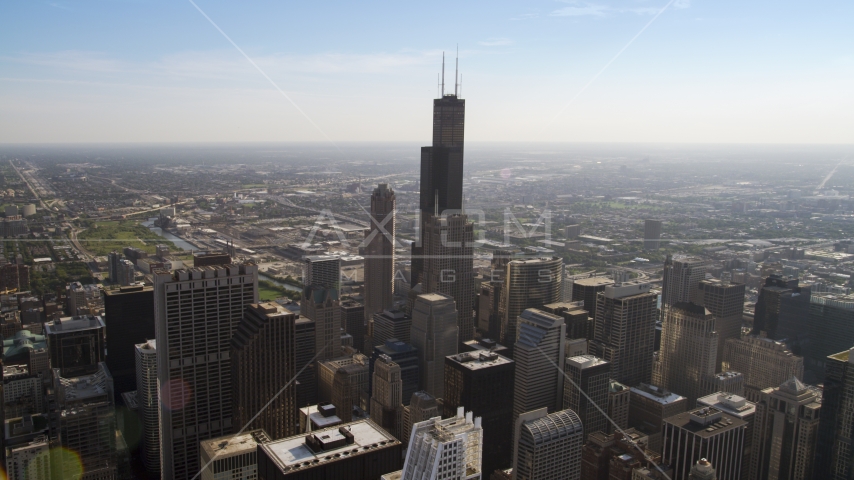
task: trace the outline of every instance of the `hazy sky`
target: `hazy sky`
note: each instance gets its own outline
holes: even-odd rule
[[[447,53],[446,90],[453,90],[453,51],[459,43],[464,96],[467,100],[466,139],[481,141],[730,142],[854,143],[854,2],[847,0],[806,2],[750,0],[432,1],[342,2],[193,0],[298,106],[291,104],[188,0],[6,0],[0,7],[0,142],[326,141],[430,141],[431,111],[443,49]]]

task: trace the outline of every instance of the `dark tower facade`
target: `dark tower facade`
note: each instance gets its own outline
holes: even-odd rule
[[[103,290],[105,312],[104,319],[106,326],[107,349],[106,362],[114,381],[115,391],[119,394],[136,389],[135,358],[135,346],[155,338],[153,287],[140,285],[123,287],[113,290]]]

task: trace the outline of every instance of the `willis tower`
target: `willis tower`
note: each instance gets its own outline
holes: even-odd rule
[[[454,94],[444,94],[444,58],[440,98],[434,99],[433,116],[433,136],[432,145],[421,149],[420,206],[420,241],[412,245],[412,273],[411,280],[414,294],[427,293],[442,293],[454,297],[459,315],[459,343],[474,338],[474,322],[472,316],[474,293],[474,278],[472,258],[473,228],[463,210],[463,165],[465,110],[465,100],[459,98],[459,84],[455,82]]]

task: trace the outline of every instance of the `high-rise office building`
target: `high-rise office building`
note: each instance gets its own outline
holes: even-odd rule
[[[412,317],[411,343],[417,350],[419,356],[420,382],[421,388],[437,398],[442,398],[444,394],[444,357],[457,354],[459,339],[458,332],[458,312],[453,298],[447,295],[431,293],[417,296],[413,306]]]
[[[303,257],[303,284],[307,286],[317,285],[327,289],[339,290],[340,286],[340,277],[341,261],[340,257],[333,255],[315,255]]]
[[[373,391],[373,377],[374,365],[381,354],[387,356],[400,367],[402,384],[402,401],[404,405],[408,405],[410,399],[414,393],[420,390],[420,369],[419,365],[418,352],[411,344],[402,342],[395,339],[391,339],[386,341],[385,345],[381,345],[374,347],[370,362],[369,391]]]
[[[528,308],[540,308],[544,305],[558,302],[562,300],[563,259],[559,257],[516,259],[509,261],[505,267],[504,284],[499,305],[499,314],[501,318],[501,333],[500,342],[508,346],[514,345],[517,338],[517,324],[519,315]]]
[[[389,339],[396,339],[405,343],[410,343],[411,339],[412,321],[412,317],[408,315],[402,310],[386,310],[373,315],[373,341],[375,346],[384,345]]]
[[[297,406],[301,408],[317,404],[317,371],[312,361],[315,355],[315,322],[311,319],[301,316],[295,320],[295,357],[297,377],[297,388],[296,392]]]
[[[826,374],[822,390],[821,413],[814,466],[813,479],[847,480],[854,476],[854,418],[851,414],[854,410],[854,356],[851,348],[828,357],[826,364]]]
[[[599,409],[605,410],[608,403],[610,364],[602,359],[592,355],[584,355],[567,358],[565,364],[566,379],[564,380],[563,399],[563,408],[575,411],[582,420],[585,441],[590,433],[600,431],[606,433],[610,424],[604,414]]]
[[[768,338],[776,340],[792,340],[801,336],[805,330],[806,316],[810,308],[811,288],[804,286],[799,286],[799,280],[795,278],[784,277],[779,275],[770,275],[759,290],[759,294],[755,306],[753,327],[751,333],[759,336],[763,331]]]
[[[55,412],[51,424],[51,436],[59,447],[74,454],[58,454],[52,470],[61,478],[73,478],[85,471],[86,478],[100,479],[115,478],[118,471],[117,467],[116,422],[114,393],[112,379],[105,363],[97,363],[95,372],[71,376],[63,376],[59,368],[53,368],[53,385],[55,397]]]
[[[103,296],[105,312],[104,319],[106,329],[105,333],[108,343],[106,362],[114,380],[116,391],[122,393],[136,389],[134,373],[134,356],[135,346],[155,337],[153,286],[134,285],[111,290],[103,290]]]
[[[646,466],[655,469],[660,460],[660,455],[647,449],[647,437],[634,429],[627,429],[609,434],[599,431],[590,433],[582,450],[581,480],[632,480],[634,469]]]
[[[510,457],[512,449],[512,440],[513,398],[509,393],[514,389],[514,361],[495,353],[484,351],[462,353],[445,358],[445,383],[443,403],[443,417],[452,417],[458,408],[463,407],[469,408],[474,414],[482,419],[483,435],[483,472],[491,472],[497,469],[510,467]]]
[[[812,478],[821,407],[820,395],[795,378],[791,378],[776,388],[768,388],[761,391],[756,406],[754,421],[750,470],[750,479],[808,480]],[[718,466],[718,476],[723,479],[720,468]],[[713,464],[718,465],[713,459]]]
[[[716,330],[718,334],[718,349],[716,359],[716,371],[720,371],[727,339],[740,339],[743,320],[745,285],[740,283],[734,283],[713,279],[700,280],[699,286],[701,293],[702,304],[716,317]]]
[[[659,220],[646,219],[644,223],[644,237],[643,242],[644,246],[644,250],[658,250],[660,247],[660,241],[662,229],[662,222]]]
[[[411,286],[422,284],[421,292],[449,294],[457,303],[460,342],[470,340],[474,335],[473,302],[474,297],[473,250],[473,226],[463,212],[463,160],[465,113],[465,100],[458,98],[456,90],[454,94],[442,95],[434,101],[432,146],[421,148],[420,196],[419,201],[420,217],[419,240],[412,244]]]
[[[106,352],[105,323],[101,316],[86,316],[66,317],[45,323],[44,330],[47,341],[51,365],[54,369],[58,369],[63,377],[74,377],[94,373],[100,369],[99,364],[104,360]]]
[[[455,416],[445,419],[437,417],[413,425],[410,444],[408,448],[400,480],[439,478],[480,479],[483,473],[481,463],[484,431],[481,426],[481,417],[474,417],[471,411],[464,413],[464,407],[459,407]]]
[[[369,374],[369,359],[364,355],[359,353],[349,356],[342,357],[318,363],[318,400],[321,404],[332,403],[336,408],[337,414],[345,423],[353,420],[354,410],[359,409],[366,412],[369,408],[368,396]]]
[[[371,224],[369,229],[366,233],[364,274],[365,282],[364,294],[365,298],[365,315],[369,316],[393,308],[393,294],[395,267],[395,231],[396,199],[394,191],[385,183],[378,185],[371,195]]]
[[[701,407],[690,411],[666,418],[663,422],[663,440],[662,459],[674,469],[673,479],[687,479],[691,469],[699,459],[706,458],[715,466],[719,480],[737,480],[741,478],[742,458],[744,447],[745,421],[712,407]]]
[[[134,283],[135,269],[135,265],[130,260],[124,259],[119,259],[117,266],[116,275],[114,282],[115,283],[122,286],[128,286]]]
[[[738,418],[746,422],[745,430],[744,447],[742,457],[741,479],[745,480],[749,480],[749,466],[752,460],[753,450],[752,444],[753,440],[753,435],[754,419],[756,412],[756,405],[741,396],[723,392],[718,392],[702,397],[697,400],[697,407],[707,406],[716,408],[724,413]]]
[[[706,265],[704,261],[690,257],[680,257],[675,259],[669,254],[664,264],[661,300],[662,317],[665,315],[667,308],[681,302],[688,302],[701,303],[702,296],[699,287],[699,282],[705,278]]]
[[[629,387],[611,379],[609,382],[607,414],[617,427],[624,430],[629,428],[629,415],[631,399],[631,392]],[[615,429],[614,425],[609,421],[605,433],[613,433]]]
[[[513,394],[514,398],[514,419],[523,413],[545,408],[553,412],[560,410],[563,399],[564,388],[565,344],[565,325],[562,318],[536,309],[527,309],[519,316],[518,325],[519,330],[514,352],[514,359],[516,366]]]
[[[745,389],[744,376],[741,372],[731,371],[726,371],[704,376],[701,380],[700,391],[705,393],[712,392],[724,392],[741,396],[745,394]]]
[[[349,298],[346,298],[340,301],[340,313],[342,325],[345,332],[353,337],[353,346],[358,350],[364,349],[365,344],[366,318],[364,305]],[[366,350],[365,355],[371,352]]]
[[[591,313],[583,309],[582,302],[561,302],[543,305],[540,309],[547,312],[560,316],[564,319],[567,330],[566,334],[568,339],[582,339],[589,340],[593,338],[594,324]]]
[[[614,281],[611,277],[599,276],[572,280],[571,301],[576,302],[583,301],[583,308],[588,311],[591,317],[595,316],[597,305],[597,294],[604,291],[606,286],[614,285]]]
[[[504,277],[506,273],[506,264],[510,261],[512,252],[504,250],[493,250],[488,279],[481,284],[480,292],[478,298],[478,328],[484,336],[496,340],[500,340],[501,332],[500,302],[504,283]]]
[[[518,480],[561,479],[579,479],[581,472],[581,458],[583,442],[583,428],[581,419],[571,410],[562,410],[549,414],[545,407],[537,410],[523,413],[516,419],[514,443],[512,479]]]
[[[728,371],[734,371],[743,373],[745,385],[759,390],[777,386],[793,376],[801,380],[803,379],[804,361],[802,357],[794,355],[785,344],[765,337],[749,335],[739,339],[727,339],[725,347],[722,368]]]
[[[108,273],[110,282],[114,283],[118,283],[119,273],[118,275],[119,262],[122,258],[122,253],[117,251],[113,251],[107,254],[108,262]]]
[[[257,471],[257,449],[259,445],[267,444],[271,441],[264,430],[247,431],[239,435],[231,435],[202,441],[200,448],[200,462],[202,466],[208,466],[201,471],[200,480],[240,479],[249,480],[254,480],[258,478]]]
[[[659,358],[660,366],[655,370],[660,378],[653,378],[654,383],[672,391],[678,392],[688,398],[688,406],[693,406],[697,398],[712,392],[703,391],[702,386],[704,379],[715,374],[715,365],[717,350],[717,333],[715,329],[716,318],[706,308],[692,303],[679,302],[670,306],[665,313],[662,329],[662,342]]]
[[[441,413],[436,398],[425,391],[418,391],[411,396],[409,404],[404,407],[403,416],[403,422],[401,435],[404,445],[408,445],[411,435],[413,425],[435,417],[440,417]]]
[[[642,383],[635,387],[630,387],[629,426],[648,436],[648,448],[656,452],[661,452],[662,440],[662,425],[663,419],[685,412],[687,408],[687,399],[684,397],[656,386]]]
[[[473,249],[473,225],[464,214],[454,214],[441,217],[431,217],[429,221],[424,223],[425,229],[422,236],[424,257],[424,269],[422,275],[422,292],[448,295],[453,298],[458,312],[459,342],[467,341],[474,338],[474,328],[473,305],[475,293],[474,288]]]
[[[257,447],[258,479],[271,480],[345,479],[352,480],[377,480],[382,474],[401,469],[402,445],[398,440],[370,420],[361,420],[353,422],[329,427],[287,438],[259,444]]]
[[[297,434],[299,421],[297,414],[296,386],[292,381],[296,372],[295,331],[295,315],[274,302],[248,305],[231,341],[231,369],[233,405],[232,423],[235,431],[263,429],[273,440]]]
[[[230,341],[247,305],[258,302],[258,267],[252,263],[245,263],[176,270],[173,274],[160,269],[154,273],[155,328],[156,334],[158,383],[160,394],[161,472],[163,477],[176,480],[192,478],[199,470],[199,441],[233,432],[232,416],[233,412],[231,382]]]
[[[338,290],[316,285],[311,285],[304,288],[301,304],[300,314],[313,320],[315,324],[315,353],[319,362],[341,356],[341,324],[340,317],[341,313],[338,295]]]
[[[650,284],[632,281],[617,285],[608,285],[597,295],[593,337],[589,352],[611,363],[611,378],[625,385],[634,386],[643,383],[649,383],[651,379],[655,336],[655,324],[658,317],[657,302],[657,295],[650,292]]]
[[[160,473],[159,411],[159,400],[157,386],[156,340],[152,339],[135,346],[135,357],[138,409],[141,429],[141,439],[140,443],[141,457],[146,471],[155,476]]]
[[[823,378],[827,357],[844,350],[854,344],[854,294],[845,295],[825,293],[816,293],[810,299],[808,319],[809,344],[805,351],[805,367],[817,374],[819,378]]]
[[[373,365],[373,373],[370,412],[371,418],[380,426],[397,438],[401,437],[403,407],[402,400],[402,383],[400,366],[385,355],[380,355]]]

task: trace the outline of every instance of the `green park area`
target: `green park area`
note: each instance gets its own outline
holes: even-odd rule
[[[87,228],[78,234],[78,239],[84,248],[96,255],[106,255],[112,251],[120,251],[127,246],[139,248],[150,254],[155,252],[155,246],[159,244],[166,244],[173,252],[179,250],[173,243],[155,233],[148,228],[134,221],[105,221],[90,223]]]
[[[299,292],[289,290],[268,280],[259,280],[259,299],[262,301],[273,301],[278,298],[285,297],[295,300],[299,300]]]

